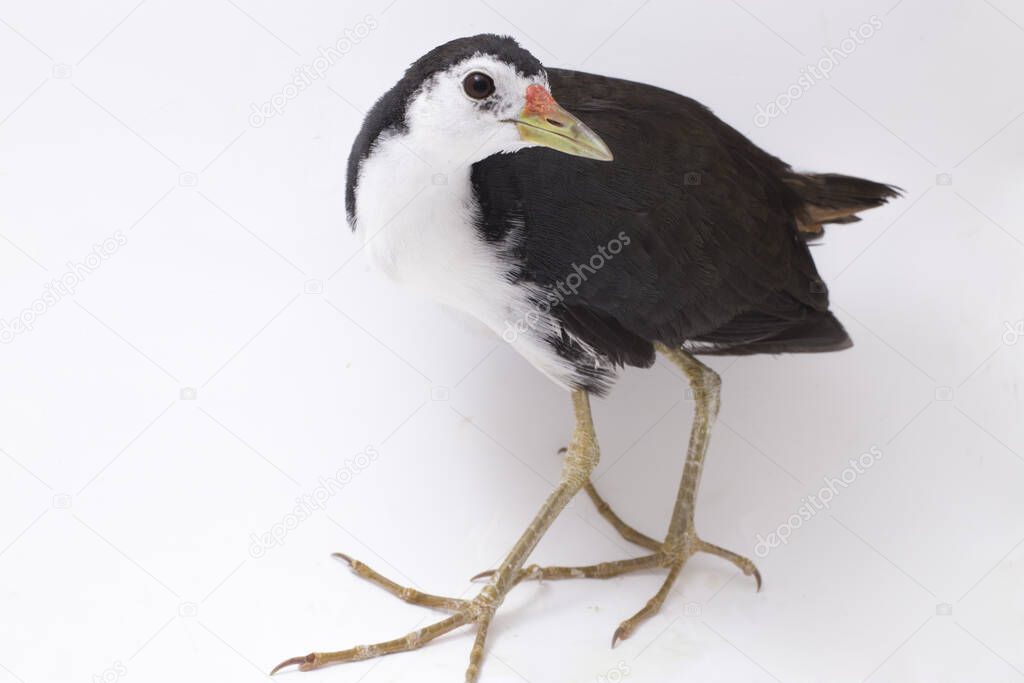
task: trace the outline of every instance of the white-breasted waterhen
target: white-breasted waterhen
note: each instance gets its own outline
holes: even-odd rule
[[[463,625],[477,629],[466,680],[477,680],[490,621],[509,590],[523,579],[607,578],[640,569],[665,568],[669,574],[655,597],[616,629],[613,645],[660,608],[688,557],[699,551],[717,555],[762,582],[751,560],[700,539],[694,527],[695,500],[712,424],[719,406],[719,377],[695,355],[835,351],[851,346],[847,333],[828,309],[828,292],[815,267],[807,242],[823,233],[823,224],[856,222],[858,213],[899,195],[894,186],[837,174],[801,173],[762,150],[695,100],[651,85],[545,66],[510,38],[487,34],[446,42],[416,61],[368,113],[349,157],[346,202],[348,221],[373,263],[394,279],[481,320],[546,375],[570,392],[576,420],[575,433],[566,451],[562,479],[498,569],[480,574],[487,582],[473,600],[445,598],[399,586],[358,561],[339,554],[356,573],[406,601],[451,612],[447,618],[391,641],[333,652],[316,652],[282,662],[306,670],[413,649]],[[695,401],[695,414],[682,481],[666,537],[660,542],[628,526],[606,505],[588,480],[599,457],[588,396],[608,392],[620,367],[652,365],[659,351],[688,375]],[[648,551],[640,557],[580,567],[525,566],[531,550],[570,499],[583,489],[622,536]]]

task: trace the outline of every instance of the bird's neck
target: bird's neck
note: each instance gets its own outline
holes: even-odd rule
[[[385,271],[395,271],[396,262],[402,255],[417,252],[431,242],[439,239],[438,230],[459,228],[470,219],[472,195],[470,176],[471,164],[465,163],[438,145],[427,143],[412,136],[393,136],[380,141],[361,165],[356,191],[356,231],[368,245],[372,243],[369,253]]]
[[[403,134],[392,137],[385,143],[396,147],[431,171],[430,175],[441,173],[448,175],[456,174],[461,168],[466,174],[480,152],[479,142],[464,139],[457,135],[442,135],[435,132],[427,133],[418,133],[413,129]]]
[[[366,158],[360,168],[360,175],[357,187],[357,229],[368,238],[386,223],[397,218],[397,214],[413,199],[420,210],[429,205],[439,206],[452,202],[465,202],[470,194],[470,179],[471,163],[464,163],[457,146],[447,147],[431,140],[418,139],[415,135],[388,136],[375,146],[372,154]]]

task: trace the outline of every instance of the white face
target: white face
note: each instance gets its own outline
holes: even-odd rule
[[[515,122],[526,105],[527,87],[536,84],[548,90],[547,78],[543,73],[529,77],[521,75],[512,65],[487,55],[476,55],[432,77],[415,96],[407,109],[407,122],[410,136],[415,139],[417,147],[434,149],[442,156],[454,162],[474,162],[500,152],[511,152],[537,144],[523,140]]]

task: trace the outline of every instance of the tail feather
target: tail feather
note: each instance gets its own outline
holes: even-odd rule
[[[854,222],[859,219],[856,213],[883,205],[891,199],[901,196],[901,189],[892,185],[839,174],[827,173],[823,174],[794,174],[785,180],[804,202],[801,213],[798,217],[798,228],[807,240],[819,237],[824,233],[824,224]]]

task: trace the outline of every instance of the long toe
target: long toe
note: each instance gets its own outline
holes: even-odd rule
[[[472,622],[476,616],[468,609],[426,627],[416,630],[396,639],[330,652],[314,652],[304,656],[290,658],[282,662],[272,669],[271,675],[289,666],[297,665],[300,671],[310,671],[331,664],[338,664],[375,658],[390,654],[408,651],[419,648],[438,637],[455,629]]]
[[[747,576],[753,576],[756,582],[756,590],[760,592],[762,585],[762,577],[756,565],[749,559],[745,557],[721,547],[702,540],[700,540],[698,548],[701,552],[705,552],[722,558],[732,563],[738,568]]]
[[[336,552],[331,555],[341,560],[358,576],[406,602],[412,604],[451,612],[455,612],[467,607],[469,602],[465,600],[440,596],[422,592],[416,589],[400,585],[377,572],[367,565],[340,552]]]
[[[656,594],[635,614],[621,623],[613,635],[612,642],[612,648],[620,641],[629,638],[637,627],[642,623],[659,612],[686,561],[685,557],[678,559],[672,565],[666,578]]]

